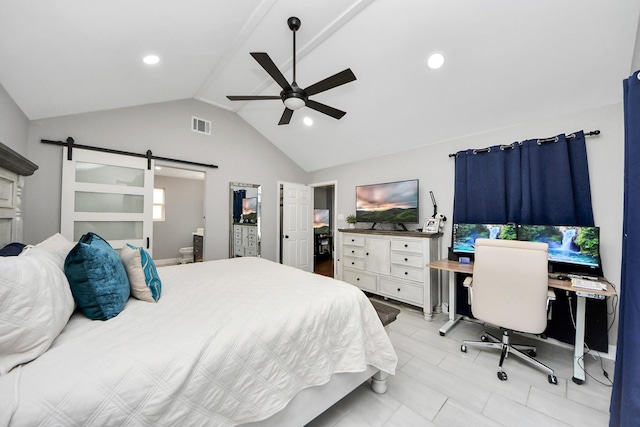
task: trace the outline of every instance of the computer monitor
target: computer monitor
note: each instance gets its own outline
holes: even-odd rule
[[[557,272],[601,276],[602,272],[599,248],[600,243],[598,227],[578,226],[534,225],[518,225],[518,240],[541,242],[547,243],[549,247],[549,262],[552,271]]]
[[[474,254],[475,250],[475,240],[478,238],[502,239],[513,240],[517,240],[517,230],[515,224],[468,224],[460,223],[458,224],[453,224],[453,242],[452,247],[454,253],[463,255],[466,254]]]

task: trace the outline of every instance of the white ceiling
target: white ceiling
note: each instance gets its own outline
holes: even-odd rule
[[[194,98],[235,112],[308,172],[493,129],[533,122],[622,101],[622,80],[630,74],[640,9],[638,0],[548,0],[526,1],[500,0],[240,0],[108,0],[0,0],[0,82],[30,119],[36,119],[188,98]],[[248,52],[267,52],[289,81],[292,77],[292,36],[286,22],[290,16],[298,16],[303,23],[297,34],[297,82],[303,88],[350,67],[358,80],[311,97],[315,100],[347,112],[340,121],[307,108],[295,112],[289,126],[277,126],[284,108],[281,101],[230,102],[225,95],[278,95],[281,90]],[[432,52],[443,52],[446,62],[440,70],[429,70],[424,63]],[[157,66],[144,65],[140,59],[149,52],[161,56]],[[306,115],[315,121],[310,128],[301,123]]]

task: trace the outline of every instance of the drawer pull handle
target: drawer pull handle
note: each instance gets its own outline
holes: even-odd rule
[[[408,275],[408,272],[405,271],[404,274],[407,275]]]
[[[355,265],[355,262],[353,261],[350,263],[353,265]]]
[[[355,250],[350,251],[353,253],[355,253]]]
[[[369,253],[367,251],[366,255],[369,256]]]
[[[408,258],[405,258],[404,261],[407,262],[408,262]]]
[[[397,291],[400,292],[401,290],[401,288],[397,288]]]
[[[408,244],[405,244],[404,247],[407,248],[408,246]]]
[[[359,276],[357,279],[356,277],[356,281],[360,281],[360,280]]]

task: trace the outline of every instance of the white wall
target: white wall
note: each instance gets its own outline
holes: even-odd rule
[[[623,197],[623,156],[624,140],[622,103],[547,121],[517,126],[466,137],[374,159],[310,173],[310,182],[338,181],[336,197],[337,201],[337,214],[347,215],[355,212],[355,185],[366,184],[416,178],[420,179],[420,206],[421,220],[432,215],[433,211],[428,190],[434,191],[439,211],[448,217],[442,241],[442,253],[445,254],[450,243],[454,185],[454,159],[447,154],[470,148],[478,148],[581,130],[588,131],[598,129],[602,132],[600,136],[587,138],[587,152],[589,164],[595,224],[601,227],[601,249],[605,276],[617,286],[620,282],[622,239]],[[616,345],[617,320],[611,329],[609,338],[610,344]],[[346,227],[345,221],[339,221],[338,227]]]
[[[60,194],[62,151],[61,147],[41,143],[40,139],[65,140],[69,135],[79,144],[143,153],[149,148],[154,155],[219,165],[219,169],[207,169],[205,183],[205,259],[228,258],[229,196],[229,181],[261,184],[263,197],[262,236],[262,256],[275,261],[277,180],[305,182],[306,173],[235,114],[195,100],[184,100],[92,113],[32,121],[29,126],[27,157],[41,168],[28,182],[27,203],[29,208],[25,213],[25,238],[28,243],[37,243],[60,230]],[[212,135],[208,136],[191,131],[192,115],[212,122]]]
[[[4,144],[18,153],[26,157],[27,147],[27,138],[29,122],[26,116],[6,91],[2,85],[0,85],[0,141]]]

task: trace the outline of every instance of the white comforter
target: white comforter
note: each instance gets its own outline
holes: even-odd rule
[[[16,368],[0,379],[0,421],[13,426],[190,425],[230,426],[266,418],[283,408],[300,389],[327,383],[334,372],[363,372],[368,364],[391,374],[395,371],[397,357],[374,309],[361,291],[343,282],[308,273],[258,258],[236,259],[159,268],[164,293],[157,304],[130,299],[122,313],[108,321],[92,321],[77,312],[48,351],[33,362]]]

